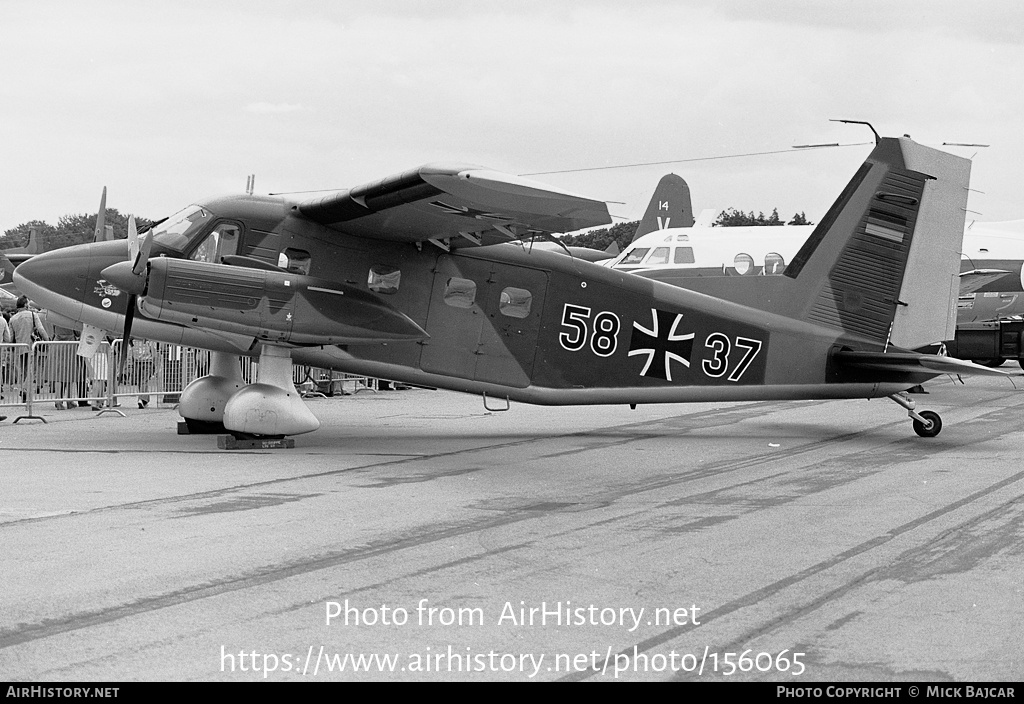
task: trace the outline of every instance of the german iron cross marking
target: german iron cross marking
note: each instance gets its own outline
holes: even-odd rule
[[[672,381],[671,364],[673,360],[689,368],[690,364],[689,359],[692,352],[694,333],[681,334],[678,330],[684,315],[652,309],[653,327],[649,329],[634,321],[632,334],[628,356],[646,355],[647,359],[641,372],[642,376]]]

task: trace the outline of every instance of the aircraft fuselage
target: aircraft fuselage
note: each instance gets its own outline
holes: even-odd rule
[[[864,398],[889,395],[934,375],[901,373],[867,379],[832,366],[829,353],[836,348],[879,350],[880,343],[837,330],[712,297],[560,255],[511,245],[443,250],[435,246],[381,241],[346,235],[302,218],[282,199],[243,196],[212,201],[202,206],[210,221],[177,250],[154,243],[148,289],[140,301],[134,336],[240,354],[256,354],[261,343],[289,347],[296,362],[361,374],[543,404],[638,403],[775,398]],[[23,287],[38,304],[65,318],[116,333],[122,332],[128,296],[103,278],[103,269],[128,258],[127,243],[116,241],[83,245],[40,255],[18,269]],[[208,233],[227,224],[238,229],[234,266],[198,261]],[[771,282],[782,298],[789,278]]]

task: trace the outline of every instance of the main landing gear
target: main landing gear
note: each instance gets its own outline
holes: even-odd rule
[[[291,375],[292,366],[289,349],[262,344],[260,353],[257,383],[246,385],[241,375],[238,355],[212,352],[210,374],[192,382],[182,392],[178,409],[189,428],[222,423],[225,430],[238,438],[278,438],[315,431],[320,424],[295,390]]]
[[[942,422],[939,414],[929,410],[919,412],[915,411],[916,402],[904,394],[898,393],[888,397],[908,411],[908,415],[913,421],[913,427],[915,432],[922,437],[934,437],[938,435],[942,427]]]

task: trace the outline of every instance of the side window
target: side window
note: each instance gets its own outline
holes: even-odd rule
[[[770,253],[766,255],[764,265],[764,275],[777,275],[782,274],[785,268],[785,261],[783,257],[776,253]]]
[[[288,248],[279,256],[279,266],[297,274],[306,275],[310,272],[311,257],[308,251],[290,248]]]
[[[749,275],[755,273],[754,261],[750,254],[743,253],[735,255],[734,262],[734,268],[739,275]]]
[[[470,308],[474,305],[476,293],[476,285],[474,281],[461,278],[454,277],[449,279],[446,285],[443,298],[445,303],[450,306],[458,308]]]
[[[667,264],[669,260],[669,247],[656,247],[647,259],[645,263],[648,265],[658,265]]]
[[[674,255],[674,264],[691,264],[695,263],[695,260],[692,247],[676,247]]]
[[[384,294],[393,294],[398,292],[400,283],[401,273],[399,269],[390,266],[382,265],[376,265],[370,268],[367,284],[369,289],[377,293]]]
[[[238,247],[240,230],[239,226],[229,223],[220,223],[210,232],[193,252],[189,258],[193,260],[214,263],[221,263],[222,257],[236,254]]]
[[[501,313],[507,316],[515,318],[525,318],[529,316],[532,304],[532,295],[528,290],[512,287],[506,287],[501,293],[500,298],[499,309]]]

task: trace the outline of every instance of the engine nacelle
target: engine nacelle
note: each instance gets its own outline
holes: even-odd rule
[[[430,337],[418,324],[374,294],[348,285],[295,273],[161,257],[150,260],[147,287],[144,297],[139,299],[139,311],[148,318],[181,325],[215,328],[246,335],[272,343],[309,344],[341,344],[418,340]]]

